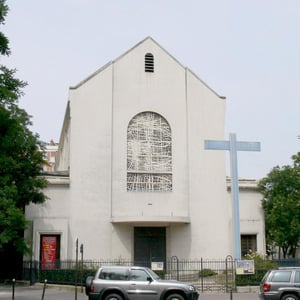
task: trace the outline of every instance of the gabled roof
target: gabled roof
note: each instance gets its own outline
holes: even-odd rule
[[[76,89],[78,88],[85,83],[95,76],[114,63],[121,59],[130,52],[141,45],[142,44],[149,40],[150,40],[155,44],[163,51],[169,55],[175,62],[192,74],[217,96],[221,98],[221,99],[225,99],[225,97],[218,94],[211,88],[201,79],[192,71],[188,68],[184,66],[173,56],[167,51],[158,43],[151,37],[149,36],[144,39],[131,48],[121,55],[114,60],[109,62],[103,66],[86,78],[77,84],[77,85],[70,87],[70,89]]]

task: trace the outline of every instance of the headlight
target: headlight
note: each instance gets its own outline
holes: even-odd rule
[[[188,290],[193,291],[195,291],[196,290],[194,286],[193,285],[189,285],[188,288]]]

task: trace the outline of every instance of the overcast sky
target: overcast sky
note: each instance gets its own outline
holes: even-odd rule
[[[68,97],[68,88],[75,85],[108,62],[118,57],[149,35],[153,38],[182,64],[190,69],[218,94],[227,98],[225,139],[229,139],[229,133],[235,133],[240,141],[261,141],[261,152],[242,152],[238,153],[239,177],[261,179],[276,165],[282,166],[292,163],[291,156],[300,150],[300,141],[297,137],[300,133],[300,0],[115,0],[7,0],[10,10],[5,23],[0,29],[9,39],[12,52],[9,58],[1,58],[1,63],[18,70],[17,77],[29,83],[19,104],[32,116],[33,125],[32,130],[40,135],[41,139],[45,141],[52,139],[58,142]]]

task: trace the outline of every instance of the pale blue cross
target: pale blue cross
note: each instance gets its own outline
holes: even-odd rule
[[[237,151],[260,151],[260,142],[252,142],[236,141],[236,136],[233,132],[229,136],[229,141],[223,140],[205,140],[204,143],[205,149],[210,150],[226,150],[230,151],[231,180],[231,191],[233,199],[234,211],[234,226],[235,248],[235,259],[241,259],[241,244],[240,229],[239,206],[239,195],[238,178],[237,155]]]

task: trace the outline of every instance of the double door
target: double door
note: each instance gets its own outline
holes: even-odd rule
[[[166,258],[166,227],[134,227],[134,259],[135,265],[151,267],[151,262],[163,262],[165,266]]]

